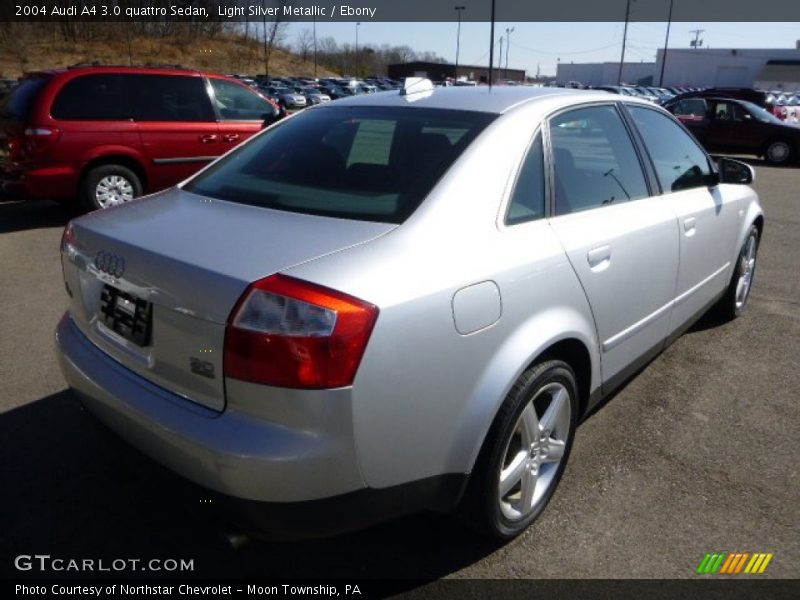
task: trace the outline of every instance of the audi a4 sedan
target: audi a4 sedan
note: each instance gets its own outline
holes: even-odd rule
[[[62,236],[62,265],[70,304],[55,333],[62,372],[87,409],[134,446],[223,501],[252,531],[278,539],[337,533],[417,510],[455,511],[486,534],[506,540],[520,533],[543,511],[564,472],[580,419],[710,308],[731,319],[746,309],[764,220],[748,165],[724,158],[717,165],[671,114],[646,100],[600,92],[526,87],[433,88],[428,81],[410,80],[400,92],[364,95],[316,106],[273,125],[174,188],[72,220]]]

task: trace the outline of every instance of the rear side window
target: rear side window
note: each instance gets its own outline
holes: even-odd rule
[[[544,216],[545,207],[544,169],[542,135],[538,133],[524,160],[513,191],[505,221],[508,226],[538,219]]]
[[[216,79],[210,80],[215,96],[216,105],[222,120],[257,120],[262,121],[275,112],[273,106],[255,93],[241,85],[228,81]]]
[[[21,81],[7,96],[0,101],[0,116],[7,118],[18,119],[22,120],[27,118],[38,94],[49,80],[49,77],[31,77]]]
[[[663,192],[675,192],[686,189],[706,186],[707,177],[712,171],[706,154],[699,146],[682,128],[669,117],[654,110],[635,106],[627,107],[644,141],[654,165]]]
[[[67,82],[56,97],[51,108],[51,117],[62,120],[126,120],[132,118],[132,114],[123,76],[110,74],[97,74],[80,76]]]
[[[438,180],[469,144],[496,117],[490,114],[462,111],[434,110],[406,107],[333,107],[307,111],[272,128],[236,150],[187,183],[184,189],[198,194],[239,203],[283,210],[353,219],[400,223],[414,211]]]
[[[196,76],[142,75],[130,75],[130,82],[135,107],[134,114],[136,121],[171,121],[200,122],[215,121],[215,116],[203,78]]]
[[[554,163],[555,213],[561,215],[647,197],[649,193],[641,165],[629,135],[616,109],[612,106],[594,106],[569,111],[556,116],[550,121],[550,132]]]
[[[688,116],[700,118],[704,118],[706,115],[706,104],[704,100],[699,98],[693,98],[691,99],[685,99],[676,103],[671,110],[675,115],[682,116]]]

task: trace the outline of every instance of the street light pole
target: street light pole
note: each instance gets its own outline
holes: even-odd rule
[[[492,0],[491,5],[491,16],[490,39],[490,50],[489,63],[488,84],[490,88],[492,86],[493,76],[493,60],[494,56],[495,34],[495,0]]]
[[[630,10],[630,6],[631,0],[627,0],[626,5],[625,23],[624,27],[622,47],[618,76],[618,85],[622,85],[622,76],[624,60],[626,44],[627,33],[629,18]]]
[[[461,15],[461,12],[467,7],[458,5],[453,8],[457,11],[458,17],[457,40],[456,56],[455,61],[455,76],[456,82],[458,79],[458,68],[459,64],[460,44]]]
[[[506,28],[505,32],[506,32],[506,50],[505,73],[505,78],[508,79],[509,54],[510,44],[510,34],[516,29],[513,27],[511,28]]]
[[[661,66],[659,84],[662,87],[664,87],[664,80],[665,66],[667,58],[668,46],[671,22],[671,18],[673,9],[673,4],[674,0],[670,0],[668,18],[665,41],[664,50],[662,58],[662,62]]]
[[[314,54],[314,78],[317,79],[317,70],[318,66],[317,57],[317,48],[316,25],[316,18],[314,15],[313,24],[313,32]]]
[[[355,48],[355,71],[354,76],[358,78],[359,58],[358,34],[360,23],[361,22],[357,22],[356,25]]]

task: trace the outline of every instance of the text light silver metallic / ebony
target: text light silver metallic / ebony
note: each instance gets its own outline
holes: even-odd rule
[[[521,533],[544,509],[564,473],[580,419],[711,308],[730,319],[747,308],[764,220],[748,165],[727,158],[714,162],[673,116],[647,100],[599,92],[529,87],[437,88],[414,80],[404,91],[361,95],[316,106],[270,127],[179,186],[110,211],[98,211],[72,221],[62,240],[62,266],[72,298],[55,334],[61,369],[86,407],[122,437],[174,471],[225,498],[251,527],[279,539],[339,532],[416,510],[459,511],[470,525],[504,540]]]

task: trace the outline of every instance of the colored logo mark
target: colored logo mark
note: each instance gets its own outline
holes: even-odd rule
[[[701,574],[759,574],[764,573],[769,563],[773,557],[773,553],[734,553],[718,552],[716,553],[707,553],[697,568],[696,573]]]

